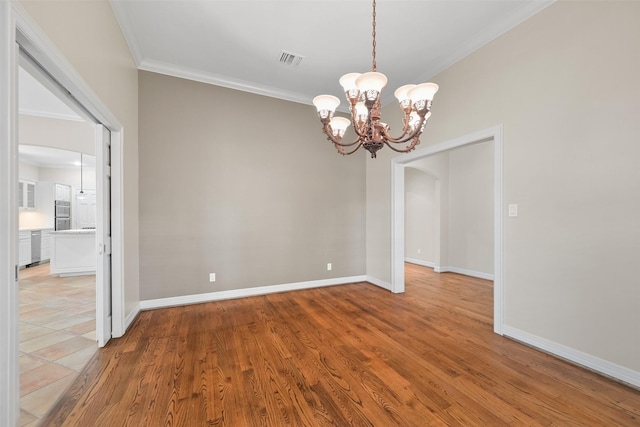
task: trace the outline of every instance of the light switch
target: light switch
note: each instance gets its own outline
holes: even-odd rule
[[[518,205],[516,204],[509,204],[508,207],[508,216],[511,217],[517,217],[518,215]]]

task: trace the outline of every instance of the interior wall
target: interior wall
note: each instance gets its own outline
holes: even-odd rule
[[[96,190],[96,170],[92,167],[83,166],[82,174],[83,178],[81,183],[80,174],[80,167],[60,168],[51,168],[41,167],[39,175],[41,181],[45,181],[63,184],[71,186],[72,190],[80,189],[82,183],[83,190],[84,189]],[[72,194],[76,194],[73,190]]]
[[[434,269],[438,272],[446,270],[449,265],[449,253],[450,249],[449,240],[449,224],[450,210],[449,195],[450,191],[449,152],[444,152],[414,161],[409,163],[405,169],[407,171],[413,169],[425,172],[437,178],[437,185],[435,189],[437,193],[434,197],[439,198],[435,202],[435,207],[438,211],[438,219],[435,233],[438,235],[434,237],[437,241],[433,248],[434,252]],[[409,183],[405,181],[405,190]],[[410,237],[405,234],[405,241]],[[427,241],[421,244],[426,245]]]
[[[504,204],[518,203],[519,217],[505,217],[504,242],[504,326],[532,337],[640,374],[640,293],[637,283],[637,264],[640,254],[640,226],[637,213],[640,209],[640,171],[637,166],[640,155],[640,56],[635,54],[640,36],[640,2],[557,2],[432,79],[440,86],[422,144],[428,145],[446,141],[503,123],[504,135]],[[376,161],[367,161],[367,273],[382,281],[390,281],[390,159],[394,155],[383,150]],[[398,122],[397,106],[387,106],[383,111],[390,124]]]
[[[317,115],[313,107],[148,72],[140,72],[140,186],[141,298],[145,300],[245,288],[363,275],[365,271],[364,200],[364,159],[360,156],[341,157],[322,133]],[[209,273],[216,273],[216,283],[209,283]],[[332,263],[332,270],[327,272],[327,263]]]
[[[84,153],[85,154],[95,155],[95,124],[84,121],[76,121],[29,115],[19,114],[19,144],[49,147]]]
[[[436,246],[439,242],[438,234],[435,228],[439,226],[438,216],[439,202],[436,198],[436,179],[428,174],[417,169],[407,167],[405,173],[405,258],[414,261],[419,261],[429,266],[435,265],[436,257]]]
[[[494,164],[493,157],[494,151],[492,142],[485,142],[454,149],[449,152],[449,227],[448,231],[449,249],[449,266],[455,271],[463,271],[468,274],[486,277],[493,275],[494,267],[494,230],[493,225],[494,209],[493,180]]]
[[[125,314],[128,315],[136,310],[139,303],[139,248],[138,237],[139,229],[138,206],[138,80],[137,67],[130,53],[110,5],[108,1],[55,1],[21,0],[20,4],[100,99],[123,125],[123,211],[123,227],[124,231],[123,252]]]
[[[19,166],[18,168],[19,176],[18,174],[19,179],[31,180],[32,181],[38,181],[40,178],[40,169],[38,166],[28,163],[23,162],[19,162]]]

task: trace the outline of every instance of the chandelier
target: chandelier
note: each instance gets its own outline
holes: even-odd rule
[[[321,95],[314,98],[313,103],[317,110],[327,139],[333,143],[340,154],[349,156],[363,146],[375,159],[377,151],[386,145],[394,151],[403,153],[410,152],[420,142],[419,138],[431,113],[432,100],[439,87],[436,83],[410,84],[401,86],[394,93],[404,114],[402,135],[393,138],[389,133],[390,127],[381,121],[380,104],[381,91],[387,85],[387,78],[384,74],[377,72],[376,57],[376,0],[373,0],[372,26],[373,52],[372,72],[358,73],[349,73],[343,76],[339,80],[350,106],[351,120],[341,117],[334,117],[334,113],[340,103],[337,97],[330,95]],[[352,122],[357,138],[352,142],[343,143],[342,140],[347,128]],[[407,144],[399,147],[394,144]]]

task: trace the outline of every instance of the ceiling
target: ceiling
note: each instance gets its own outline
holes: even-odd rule
[[[371,70],[372,32],[372,3],[367,0],[272,0],[146,1],[110,0],[138,68],[307,104],[317,95],[327,93],[345,99],[337,79],[348,72],[365,72]],[[549,5],[554,0],[412,0],[377,0],[377,66],[389,79],[387,90],[383,92],[383,104],[393,100],[393,91],[402,84],[426,82],[441,71]],[[283,51],[303,57],[298,67],[283,65],[280,61]]]
[[[35,77],[30,73],[20,66],[19,71],[19,114],[40,116],[58,119],[79,121],[83,120],[78,114],[46,87]],[[19,155],[20,161],[32,164],[41,167],[64,168],[80,166],[80,153],[56,148],[19,144]],[[83,166],[95,168],[95,157],[91,155],[83,155]]]
[[[19,113],[24,114],[69,120],[83,120],[77,113],[55,95],[30,73],[20,66],[19,71],[19,88],[18,92],[19,96]]]

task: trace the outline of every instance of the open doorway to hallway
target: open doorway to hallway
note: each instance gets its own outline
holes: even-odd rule
[[[405,261],[433,268],[435,272],[454,272],[493,281],[494,261],[494,212],[493,141],[484,141],[449,150],[405,164]]]
[[[392,181],[391,192],[392,203],[391,250],[391,290],[395,293],[405,292],[405,285],[405,168],[414,162],[425,159],[440,153],[466,146],[487,142],[491,142],[492,151],[491,155],[493,168],[492,175],[493,184],[492,188],[493,202],[492,216],[493,226],[493,270],[494,292],[494,320],[493,325],[495,333],[502,335],[503,331],[504,289],[503,277],[504,261],[504,245],[503,241],[504,229],[503,194],[504,189],[503,174],[503,125],[498,125],[415,151],[404,156],[397,156],[392,159],[391,172]]]

